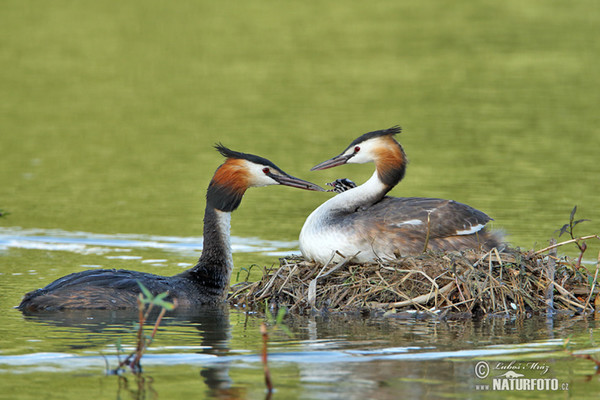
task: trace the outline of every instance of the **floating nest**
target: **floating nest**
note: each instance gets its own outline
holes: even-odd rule
[[[556,248],[560,246],[555,244],[536,252],[508,249],[501,251],[494,249],[488,252],[469,251],[457,253],[438,253],[428,252],[418,256],[406,256],[393,261],[368,264],[353,264],[349,257],[338,263],[329,263],[324,266],[309,262],[300,257],[281,258],[279,267],[263,268],[263,277],[257,282],[243,282],[233,285],[229,300],[232,304],[258,310],[268,307],[286,307],[288,311],[303,314],[314,312],[356,312],[372,314],[403,315],[419,311],[433,315],[447,314],[476,315],[481,314],[524,315],[538,313],[561,313],[576,314],[590,312],[600,309],[600,297],[597,283],[599,266],[592,272],[567,257],[557,257]]]

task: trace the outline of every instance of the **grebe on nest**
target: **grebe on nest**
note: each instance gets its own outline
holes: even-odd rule
[[[369,262],[422,253],[427,249],[445,251],[498,247],[501,242],[499,235],[484,228],[491,218],[484,213],[467,205],[445,199],[406,197],[390,197],[385,195],[405,176],[407,160],[402,147],[393,137],[402,130],[398,127],[388,129],[367,133],[357,138],[340,154],[315,166],[310,170],[321,170],[349,163],[375,162],[376,171],[368,181],[357,187],[350,180],[339,180],[332,184],[337,195],[324,203],[309,215],[300,233],[300,249],[305,258],[325,264],[332,258],[339,259],[337,252],[346,257],[356,254],[354,261],[359,262]]]
[[[18,308],[23,311],[29,311],[71,309],[120,309],[137,307],[137,299],[140,291],[138,280],[155,295],[169,290],[169,300],[176,300],[179,306],[190,307],[220,303],[226,299],[233,265],[230,237],[230,214],[238,207],[247,188],[279,184],[308,190],[323,191],[321,187],[309,182],[290,176],[267,159],[253,155],[233,151],[220,144],[214,147],[227,159],[216,171],[208,187],[204,220],[204,239],[203,250],[198,262],[194,267],[174,276],[163,276],[140,272],[124,270],[88,270],[67,275],[40,289],[27,293]]]

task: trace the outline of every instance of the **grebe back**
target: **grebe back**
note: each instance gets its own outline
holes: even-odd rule
[[[67,275],[40,289],[27,293],[18,308],[23,311],[57,310],[64,309],[120,309],[137,307],[137,298],[140,292],[138,280],[155,295],[169,290],[169,300],[176,299],[179,307],[193,307],[220,303],[226,299],[233,263],[230,241],[230,214],[238,207],[247,188],[279,184],[308,190],[323,191],[319,186],[287,174],[270,161],[264,158],[231,150],[220,144],[214,147],[227,159],[216,171],[207,190],[204,220],[204,241],[203,250],[198,262],[194,267],[174,276],[163,276],[135,271],[108,269],[83,271]]]

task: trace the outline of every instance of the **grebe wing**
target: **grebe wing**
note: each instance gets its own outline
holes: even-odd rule
[[[482,229],[492,219],[484,213],[467,205],[451,200],[431,198],[401,197],[387,197],[367,208],[359,209],[354,215],[355,223],[360,224],[366,227],[370,226],[394,234],[425,237],[428,231],[430,238],[438,238],[451,236],[472,234]]]
[[[168,281],[161,276],[142,272],[126,270],[106,269],[88,270],[70,274],[58,279],[41,290],[49,291],[88,287],[103,287],[121,290],[130,290],[139,293],[140,291],[138,281],[145,285],[150,291],[160,290],[162,285]],[[169,289],[165,287],[163,291]]]
[[[106,309],[132,307],[137,307],[137,298],[141,290],[137,282],[141,282],[145,286],[155,295],[169,290],[169,281],[161,276],[141,272],[124,270],[88,270],[67,275],[51,283],[43,288],[27,293],[20,305],[20,309],[31,310],[75,308],[91,308]]]

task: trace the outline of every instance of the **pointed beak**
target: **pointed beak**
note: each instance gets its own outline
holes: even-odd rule
[[[316,191],[326,191],[326,190],[317,185],[307,181],[288,175],[278,175],[272,174],[271,177],[280,184],[283,185],[307,190]]]
[[[354,154],[346,155],[341,154],[337,156],[336,156],[317,165],[311,168],[311,171],[320,170],[322,170],[334,167],[345,164],[353,155]]]

